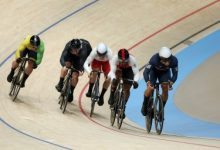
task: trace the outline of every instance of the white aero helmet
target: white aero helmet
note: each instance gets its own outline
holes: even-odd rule
[[[99,43],[97,47],[97,54],[100,56],[105,56],[107,53],[107,49],[108,49],[106,45],[103,43]]]
[[[170,49],[166,47],[162,47],[159,51],[159,56],[163,58],[169,58],[172,54]]]

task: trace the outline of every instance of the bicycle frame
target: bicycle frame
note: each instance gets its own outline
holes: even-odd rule
[[[101,73],[104,73],[100,71],[91,71],[97,73],[96,80],[95,78],[94,86],[92,91],[91,100],[91,105],[90,116],[91,118],[94,112],[95,103],[99,100],[100,93],[99,92],[99,82]]]
[[[31,59],[28,59],[30,58],[24,57],[17,68],[15,72],[15,74],[11,83],[11,89],[9,95],[12,96],[13,96],[13,101],[15,101],[15,99],[16,99],[21,87],[20,88],[20,83],[21,83],[23,79],[23,75],[21,74],[23,74],[25,70],[26,62]],[[22,77],[20,76],[22,75]]]
[[[68,70],[64,80],[64,85],[62,91],[61,89],[61,94],[59,98],[60,99],[59,104],[60,104],[60,108],[62,111],[64,113],[66,109],[68,101],[68,97],[70,90],[70,89],[72,82],[72,75],[74,71],[79,71],[72,67],[70,68],[68,68]]]
[[[164,115],[164,111],[162,98],[160,93],[159,92],[159,85],[161,84],[157,83],[156,84],[155,86],[156,94],[154,102],[154,116],[155,128],[158,135],[161,134],[163,127]]]
[[[122,78],[120,79],[115,92],[114,99],[115,97],[113,107],[111,109],[111,116],[110,118],[111,124],[113,127],[115,120],[117,114],[117,123],[118,129],[120,129],[122,125],[124,114],[126,102],[125,99],[124,89],[123,88],[124,80],[126,80],[130,82],[135,82],[132,80],[126,79],[122,79]]]

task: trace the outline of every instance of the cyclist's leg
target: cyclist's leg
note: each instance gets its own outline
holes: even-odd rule
[[[28,64],[26,68],[25,69],[25,70],[22,82],[21,83],[21,87],[25,87],[25,83],[27,79],[32,72],[34,67],[34,64],[37,58],[37,52],[36,51],[26,50],[28,49],[24,50],[27,51],[28,57],[30,60],[28,60]]]
[[[122,70],[122,77],[123,79],[128,79],[133,80],[134,76],[134,75],[133,71],[131,67],[127,68]],[[125,80],[124,83],[123,88],[124,86],[125,98],[126,102],[127,102],[130,95],[130,89],[132,85],[132,82],[127,81]]]
[[[86,94],[87,97],[91,97],[92,90],[94,85],[95,80],[97,76],[97,72],[92,72],[90,75],[89,88],[87,93]],[[95,71],[100,71],[101,67],[101,66],[98,61],[94,59],[91,64],[92,70]]]
[[[107,62],[102,62],[102,71],[103,71],[105,76],[105,80],[103,84],[102,90],[100,95],[98,104],[100,105],[100,106],[104,104],[104,95],[108,88],[110,84],[110,78],[108,78],[108,74],[110,71],[110,66],[109,61],[105,61]]]
[[[114,94],[118,84],[118,79],[122,77],[122,72],[118,67],[115,74],[116,74],[116,79],[113,79],[111,83],[111,87],[110,96],[108,102],[108,103],[111,107],[114,103]]]
[[[16,58],[12,63],[11,71],[10,72],[7,77],[7,81],[10,82],[12,81],[14,74],[15,71],[19,64],[21,60],[20,58]],[[27,52],[23,52],[19,55],[22,57],[24,56],[22,55],[27,55],[25,53]],[[16,53],[19,53],[17,50]]]
[[[70,61],[66,61],[65,63],[64,58],[64,56],[62,55],[60,59],[60,63],[62,67],[60,71],[60,79],[58,83],[55,87],[56,88],[58,92],[62,92],[61,91],[63,87],[63,85],[64,79],[66,75],[68,70],[65,66],[68,65],[66,66],[71,66],[71,62]]]
[[[72,74],[72,80],[70,90],[70,91],[69,95],[70,93],[68,101],[71,102],[73,101],[73,98],[74,90],[78,82],[79,74],[79,72],[78,71],[74,71]],[[80,68],[79,65],[80,67],[79,60],[74,60],[73,58],[72,62],[72,66],[77,70],[80,70]]]
[[[165,108],[165,105],[167,101],[168,97],[169,83],[170,71],[169,70],[165,72],[163,72],[161,73],[158,78],[159,78],[160,84],[161,82],[162,94],[163,105]]]
[[[150,98],[151,95],[154,89],[154,87],[153,87],[157,79],[157,78],[156,74],[154,70],[151,70],[149,74],[149,80],[147,84],[147,88],[144,93],[144,99],[141,110],[142,115],[145,116],[147,115],[147,110],[149,106],[148,106]]]
[[[126,104],[130,96],[130,89],[132,86],[132,82],[131,82],[124,80],[123,88],[124,92],[125,103],[125,107],[124,112],[126,108]],[[134,79],[134,75],[133,71],[131,67],[127,68],[122,70],[122,78],[124,79],[128,79],[132,80]],[[125,117],[125,111],[123,117],[124,119]]]

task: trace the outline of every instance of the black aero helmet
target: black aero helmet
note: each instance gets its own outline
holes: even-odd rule
[[[35,35],[33,35],[30,39],[30,41],[31,45],[36,46],[38,47],[40,44],[40,40],[39,36]]]
[[[71,40],[70,44],[71,48],[78,49],[81,47],[81,43],[79,39],[75,39]]]
[[[118,52],[118,59],[121,61],[125,62],[129,60],[129,54],[128,50],[123,48],[124,49],[120,49]]]

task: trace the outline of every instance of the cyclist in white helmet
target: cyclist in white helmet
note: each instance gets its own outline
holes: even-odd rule
[[[112,57],[112,53],[110,48],[105,44],[103,43],[99,43],[97,47],[92,50],[92,51],[87,59],[84,64],[84,68],[90,75],[89,88],[87,93],[86,94],[87,97],[91,97],[91,93],[94,85],[95,79],[97,75],[97,72],[91,72],[94,71],[103,71],[103,72],[105,76],[105,81],[104,81],[102,90],[99,98],[98,105],[101,106],[104,104],[104,95],[108,88],[110,84],[110,78],[107,76],[110,70],[110,66],[109,61],[110,61]]]
[[[176,57],[172,55],[171,51],[170,49],[166,47],[162,47],[159,51],[159,52],[152,56],[149,62],[146,66],[144,72],[144,77],[145,81],[147,84],[147,88],[144,94],[144,99],[142,107],[141,112],[143,116],[146,116],[148,112],[147,111],[148,106],[147,105],[152,92],[154,88],[155,87],[153,87],[156,82],[157,78],[158,79],[162,89],[162,95],[163,105],[164,107],[168,98],[168,90],[170,85],[171,87],[176,80],[177,80],[178,72],[178,61]],[[172,78],[171,75],[171,70],[172,72]]]

